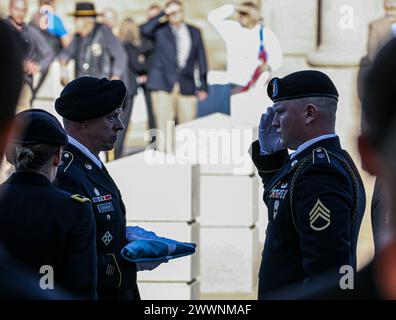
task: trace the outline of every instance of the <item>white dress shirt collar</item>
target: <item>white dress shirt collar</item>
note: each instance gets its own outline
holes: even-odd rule
[[[172,25],[170,26],[173,33],[175,35],[177,60],[178,66],[182,70],[186,65],[191,52],[192,42],[190,32],[186,24],[184,23],[183,23],[178,26],[177,27]]]
[[[103,165],[103,163],[85,146],[69,135],[68,136],[68,142],[72,145],[78,149],[85,155],[101,169],[102,169]]]
[[[291,159],[293,159],[296,155],[300,153],[307,148],[312,145],[319,141],[326,139],[338,137],[337,136],[336,134],[326,134],[314,138],[305,142],[298,147],[295,152],[291,153],[290,158]]]
[[[396,22],[393,22],[391,25],[392,34],[395,38],[396,36]]]

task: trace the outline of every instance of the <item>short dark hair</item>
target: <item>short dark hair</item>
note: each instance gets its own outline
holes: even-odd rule
[[[16,106],[18,101],[23,81],[23,41],[18,32],[2,21],[0,21],[0,99],[1,103],[0,122],[0,129],[5,122],[7,122],[14,115]]]
[[[362,96],[362,123],[365,125],[362,128],[363,133],[376,148],[381,148],[385,139],[388,137],[396,122],[396,110],[395,106],[396,100],[396,79],[394,71],[396,68],[396,39],[393,39],[379,51],[371,67],[370,67],[364,80]]]
[[[244,2],[240,5],[243,6],[249,7],[254,9],[259,10],[258,6],[253,2],[251,1],[246,1],[248,2]]]
[[[148,9],[148,10],[157,9],[161,9],[161,6],[159,4],[155,3],[151,4]]]

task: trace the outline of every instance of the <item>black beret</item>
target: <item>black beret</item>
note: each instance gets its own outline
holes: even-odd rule
[[[126,88],[124,84],[121,80],[109,80],[105,78],[100,79],[93,77],[85,76],[76,79],[67,84],[55,102],[55,108],[58,114],[71,121],[80,122],[91,119],[98,118],[110,113],[116,109],[122,106],[126,93]]]
[[[338,100],[338,93],[334,84],[327,75],[319,71],[309,70],[301,71],[290,74],[283,78],[273,78],[268,85],[267,90],[268,95],[274,103],[275,102],[285,100],[295,99],[309,97],[329,97]]]
[[[11,137],[11,142],[24,145],[39,144],[48,144],[54,146],[65,146],[68,142],[68,138],[66,133],[59,121],[52,114],[40,109],[30,109],[18,113],[15,118],[15,129]]]

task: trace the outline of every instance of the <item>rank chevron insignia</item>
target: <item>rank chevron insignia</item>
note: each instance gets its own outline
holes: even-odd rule
[[[330,210],[324,206],[324,204],[318,199],[314,207],[309,214],[310,220],[310,225],[313,230],[317,231],[321,231],[327,228],[330,224]]]

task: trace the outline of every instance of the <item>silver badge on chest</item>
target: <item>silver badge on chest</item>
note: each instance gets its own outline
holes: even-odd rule
[[[273,210],[273,220],[275,220],[277,216],[280,202],[279,200],[275,200]]]
[[[101,239],[104,243],[107,247],[111,241],[112,241],[113,237],[109,231],[107,231],[102,237]]]
[[[96,196],[100,196],[100,193],[97,188],[94,188],[94,192]]]

